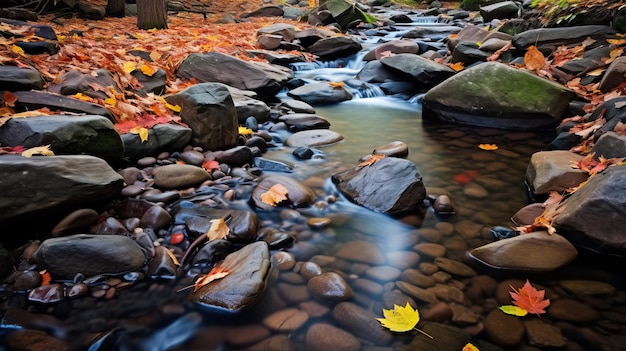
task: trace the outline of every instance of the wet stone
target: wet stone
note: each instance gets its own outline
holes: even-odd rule
[[[335,254],[335,257],[368,264],[377,265],[385,263],[385,258],[381,252],[374,244],[364,241],[352,241],[344,244]]]
[[[91,209],[80,209],[70,213],[65,217],[52,229],[51,234],[53,237],[70,234],[75,234],[84,229],[96,223],[99,217],[99,214],[95,210]]]
[[[13,284],[13,289],[17,291],[24,291],[36,288],[40,286],[42,281],[42,277],[40,273],[36,271],[28,271],[22,272],[17,274],[15,280]]]
[[[197,166],[201,166],[204,162],[205,158],[203,153],[193,150],[188,150],[190,151],[185,151],[181,153],[180,152],[179,159],[181,160],[188,164],[194,165]]]
[[[312,228],[317,229],[321,229],[326,227],[331,224],[331,219],[329,218],[313,217],[315,218],[308,218],[307,221],[307,225]]]
[[[352,298],[352,290],[348,284],[339,274],[332,272],[329,272],[313,277],[309,280],[307,285],[313,296],[321,300],[334,302],[338,302],[348,300]]]
[[[385,282],[394,281],[398,279],[401,274],[401,270],[391,266],[375,266],[370,268],[365,272],[365,276],[369,279],[380,282]]]
[[[549,316],[555,319],[574,322],[590,322],[598,319],[599,315],[596,310],[581,302],[570,299],[559,299],[555,301],[552,301],[547,311]]]
[[[379,316],[353,303],[347,302],[341,302],[334,307],[333,312],[333,317],[338,323],[349,331],[355,336],[381,346],[389,344],[394,336],[388,331],[380,327],[380,323],[376,320]]]
[[[322,323],[318,323],[311,326],[308,330],[306,336],[306,344],[308,349],[312,351],[325,351],[329,350],[346,351],[357,351],[361,349],[361,343],[351,334],[343,330],[328,324]]]
[[[178,189],[196,186],[205,181],[211,179],[211,174],[199,167],[183,164],[173,164],[156,168],[154,175],[155,186],[166,189]]]
[[[442,257],[446,255],[447,249],[443,245],[432,243],[421,243],[414,246],[413,249],[422,255],[432,258]]]
[[[436,283],[443,284],[448,282],[452,277],[451,275],[445,272],[441,271],[438,271],[430,275],[430,276]]]
[[[429,262],[423,262],[419,264],[419,271],[427,275],[431,275],[439,271],[439,269],[437,265],[433,263]]]
[[[282,271],[289,270],[293,268],[296,262],[294,256],[287,252],[282,251],[274,254],[271,259],[272,264],[280,270]]]
[[[431,292],[427,290],[405,282],[403,281],[397,281],[395,284],[401,291],[421,301],[428,303],[435,303],[440,302],[436,295]]]
[[[28,295],[28,300],[34,302],[45,304],[56,303],[62,301],[64,298],[64,287],[60,284],[51,284],[47,285],[41,286],[30,291]]]
[[[308,280],[323,273],[321,268],[316,263],[312,262],[304,262],[300,268],[300,275],[302,275],[304,279]]]
[[[426,321],[441,322],[448,322],[452,317],[452,311],[448,304],[444,302],[440,302],[424,307],[419,310],[421,318]]]
[[[377,296],[383,293],[383,286],[380,284],[371,280],[362,278],[358,278],[352,282],[352,287],[356,290],[367,294],[373,296]]]
[[[271,314],[263,319],[263,324],[272,330],[279,332],[291,332],[298,329],[307,322],[309,318],[308,314],[304,312],[294,308],[288,308]]]
[[[120,194],[125,197],[134,197],[139,195],[144,192],[144,188],[141,186],[136,185],[132,184],[127,186],[122,189]]]
[[[484,321],[485,331],[493,342],[498,345],[503,347],[510,348],[515,347],[521,343],[525,334],[525,330],[524,325],[518,317],[506,314],[499,309],[495,309],[490,313],[488,314]]]
[[[161,229],[167,227],[171,223],[172,218],[168,212],[163,208],[159,206],[153,206],[145,212],[141,219],[141,226],[145,228],[151,228],[155,230]]]
[[[441,243],[443,237],[442,233],[438,230],[433,228],[421,228],[423,229],[419,229],[419,237],[422,238],[427,241],[433,243]]]
[[[280,274],[280,280],[286,283],[297,285],[298,284],[304,284],[307,282],[300,274],[293,272],[284,272]]]
[[[558,283],[561,287],[570,292],[577,295],[598,295],[602,296],[607,295],[612,295],[616,292],[616,288],[611,284],[599,281],[585,280],[560,280]]]
[[[393,252],[389,252],[385,255],[388,264],[396,268],[403,269],[407,269],[416,266],[420,259],[419,254],[411,251],[395,251]]]
[[[464,277],[471,277],[476,275],[476,271],[472,268],[461,262],[442,257],[435,258],[435,264],[442,270],[451,274],[455,276]]]
[[[403,271],[400,278],[404,281],[413,285],[423,288],[427,288],[431,287],[435,285],[435,281],[430,277],[422,273],[418,270],[414,269],[408,269]]]
[[[306,285],[299,285],[283,283],[278,283],[277,285],[279,293],[286,302],[291,303],[297,303],[306,301],[310,300],[311,296],[310,292]]]
[[[260,341],[269,337],[271,334],[270,330],[260,325],[245,325],[243,326],[230,326],[227,332],[226,339],[229,344],[236,346],[243,346],[252,344]]]
[[[407,144],[401,141],[396,141],[377,147],[373,150],[373,154],[382,154],[388,157],[396,157],[405,158],[409,152]]]
[[[298,304],[299,308],[313,318],[322,317],[326,315],[330,312],[329,308],[315,301],[306,301]]]

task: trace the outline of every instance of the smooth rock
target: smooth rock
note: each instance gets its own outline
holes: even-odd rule
[[[314,351],[325,351],[329,350],[344,351],[357,351],[361,349],[361,342],[351,334],[343,330],[331,325],[323,323],[316,323],[309,327],[306,336],[306,345],[309,350]]]
[[[173,189],[186,188],[196,186],[205,181],[211,179],[211,174],[202,168],[196,166],[183,164],[174,164],[170,165],[167,165],[156,168],[154,174],[154,178],[155,186],[166,189]]]
[[[556,348],[564,347],[566,345],[566,341],[563,336],[561,330],[555,326],[537,319],[530,319],[523,322],[526,329],[529,344],[541,348],[547,348],[551,347]]]
[[[272,330],[278,332],[292,332],[300,328],[307,322],[309,318],[308,314],[295,308],[289,308],[272,313],[264,318],[262,322],[263,324]]]
[[[393,335],[385,329],[381,328],[380,323],[375,319],[382,317],[364,309],[356,304],[349,302],[341,302],[334,307],[333,312],[333,317],[337,322],[348,330],[355,336],[381,346],[387,345],[393,340]]]
[[[54,237],[70,234],[75,234],[79,232],[84,230],[97,222],[99,218],[99,214],[95,210],[86,208],[74,211],[69,214],[64,218],[52,229],[51,234]]]
[[[525,330],[524,325],[518,317],[506,314],[499,309],[495,309],[487,315],[484,321],[485,330],[486,332],[494,343],[502,347],[511,348],[515,347],[521,343],[525,334]]]
[[[313,277],[308,281],[307,285],[313,296],[323,301],[338,302],[349,300],[352,298],[352,290],[346,281],[338,274],[334,272],[327,272]]]
[[[336,143],[343,140],[343,136],[333,131],[316,129],[317,130],[310,130],[297,132],[289,136],[285,141],[285,145],[293,147],[315,147],[324,146]]]
[[[269,190],[273,186],[276,184],[281,184],[288,190],[286,203],[293,207],[306,207],[312,205],[316,198],[316,196],[312,189],[295,179],[283,176],[275,175],[264,178],[257,186],[252,193],[251,201],[256,207],[265,210],[270,210],[275,207],[265,203],[261,200],[261,195]]]
[[[598,319],[600,316],[596,310],[589,306],[581,302],[571,299],[559,299],[551,302],[550,306],[546,310],[549,316],[555,319],[573,322],[591,322]]]
[[[381,251],[373,244],[369,242],[357,240],[348,242],[339,248],[335,255],[338,258],[369,264],[378,265],[385,263],[385,258]]]

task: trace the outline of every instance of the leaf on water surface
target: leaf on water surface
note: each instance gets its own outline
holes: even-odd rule
[[[546,313],[545,308],[550,305],[550,299],[544,299],[545,295],[545,290],[538,290],[530,284],[529,280],[527,279],[523,287],[516,291],[512,286],[511,289],[513,290],[510,294],[513,300],[514,305],[523,309],[529,313],[538,315]]]
[[[543,54],[532,44],[527,50],[526,54],[524,56],[524,62],[526,69],[532,71],[536,71],[542,68],[545,64],[545,58]]]
[[[511,305],[506,305],[498,307],[500,310],[507,314],[517,316],[524,316],[528,314],[528,311],[524,309],[517,306]]]
[[[21,155],[24,157],[31,157],[35,155],[49,156],[53,156],[55,155],[53,151],[49,149],[51,145],[50,144],[48,145],[30,148],[23,151]]]
[[[495,144],[479,144],[478,147],[483,150],[491,151],[498,150],[498,146]]]
[[[228,235],[230,231],[229,227],[228,227],[224,218],[220,218],[218,219],[214,219],[210,221],[211,225],[209,229],[206,234],[209,241],[219,239],[225,239]]]
[[[362,162],[358,165],[359,168],[363,168],[364,167],[369,166],[382,159],[386,157],[384,154],[372,154],[368,159]]]
[[[194,289],[193,291],[195,292],[204,286],[216,280],[221,279],[228,275],[229,275],[229,271],[223,268],[216,266],[206,275],[197,279],[195,282]]]
[[[262,194],[261,195],[261,201],[266,204],[272,206],[276,207],[278,203],[287,200],[288,189],[281,184],[275,184]]]

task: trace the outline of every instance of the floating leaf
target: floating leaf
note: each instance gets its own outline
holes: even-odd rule
[[[483,150],[491,151],[498,150],[498,146],[495,144],[479,144],[478,147]]]
[[[366,166],[369,166],[382,159],[386,157],[384,154],[372,154],[368,159],[362,162],[358,165],[358,167],[362,168]]]
[[[250,135],[254,132],[250,129],[242,126],[239,126],[238,129],[238,134],[243,135]]]
[[[500,310],[507,314],[517,316],[524,316],[528,314],[528,311],[524,309],[517,306],[511,305],[506,305],[498,307]]]
[[[480,351],[476,346],[470,343],[468,343],[463,347],[462,351]]]
[[[216,266],[206,275],[196,280],[193,291],[195,292],[204,286],[216,280],[221,279],[230,274],[230,272],[224,268]]]
[[[225,239],[228,235],[231,229],[227,225],[224,218],[220,218],[218,219],[214,219],[210,221],[211,225],[209,229],[206,234],[209,241],[219,239]]]
[[[148,139],[149,131],[147,128],[139,126],[133,128],[128,132],[134,134],[138,134],[142,142],[142,143],[147,141]]]
[[[532,44],[527,50],[526,54],[524,56],[524,63],[527,69],[531,71],[536,71],[540,69],[544,66],[545,62],[545,58],[543,54]]]
[[[270,187],[269,190],[261,194],[261,201],[266,204],[275,207],[279,203],[283,201],[287,200],[288,189],[282,185],[277,183]]]
[[[513,299],[513,304],[516,306],[528,311],[528,313],[540,315],[547,312],[544,309],[550,305],[550,299],[544,299],[545,295],[545,290],[538,290],[531,285],[528,279],[527,279],[523,287],[517,290],[511,287],[514,291],[509,293]]]
[[[146,64],[142,64],[140,67],[141,72],[145,75],[148,76],[153,76],[157,71],[157,69],[152,66]]]
[[[24,157],[31,157],[35,155],[51,156],[55,155],[51,149],[50,151],[50,144],[48,145],[30,148],[23,151],[21,155]]]

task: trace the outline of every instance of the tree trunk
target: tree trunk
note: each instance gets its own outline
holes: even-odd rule
[[[107,4],[106,11],[107,16],[114,17],[124,17],[125,13],[125,0],[108,0]]]
[[[154,28],[159,29],[167,29],[167,0],[137,0],[137,25],[139,29],[150,29]]]

